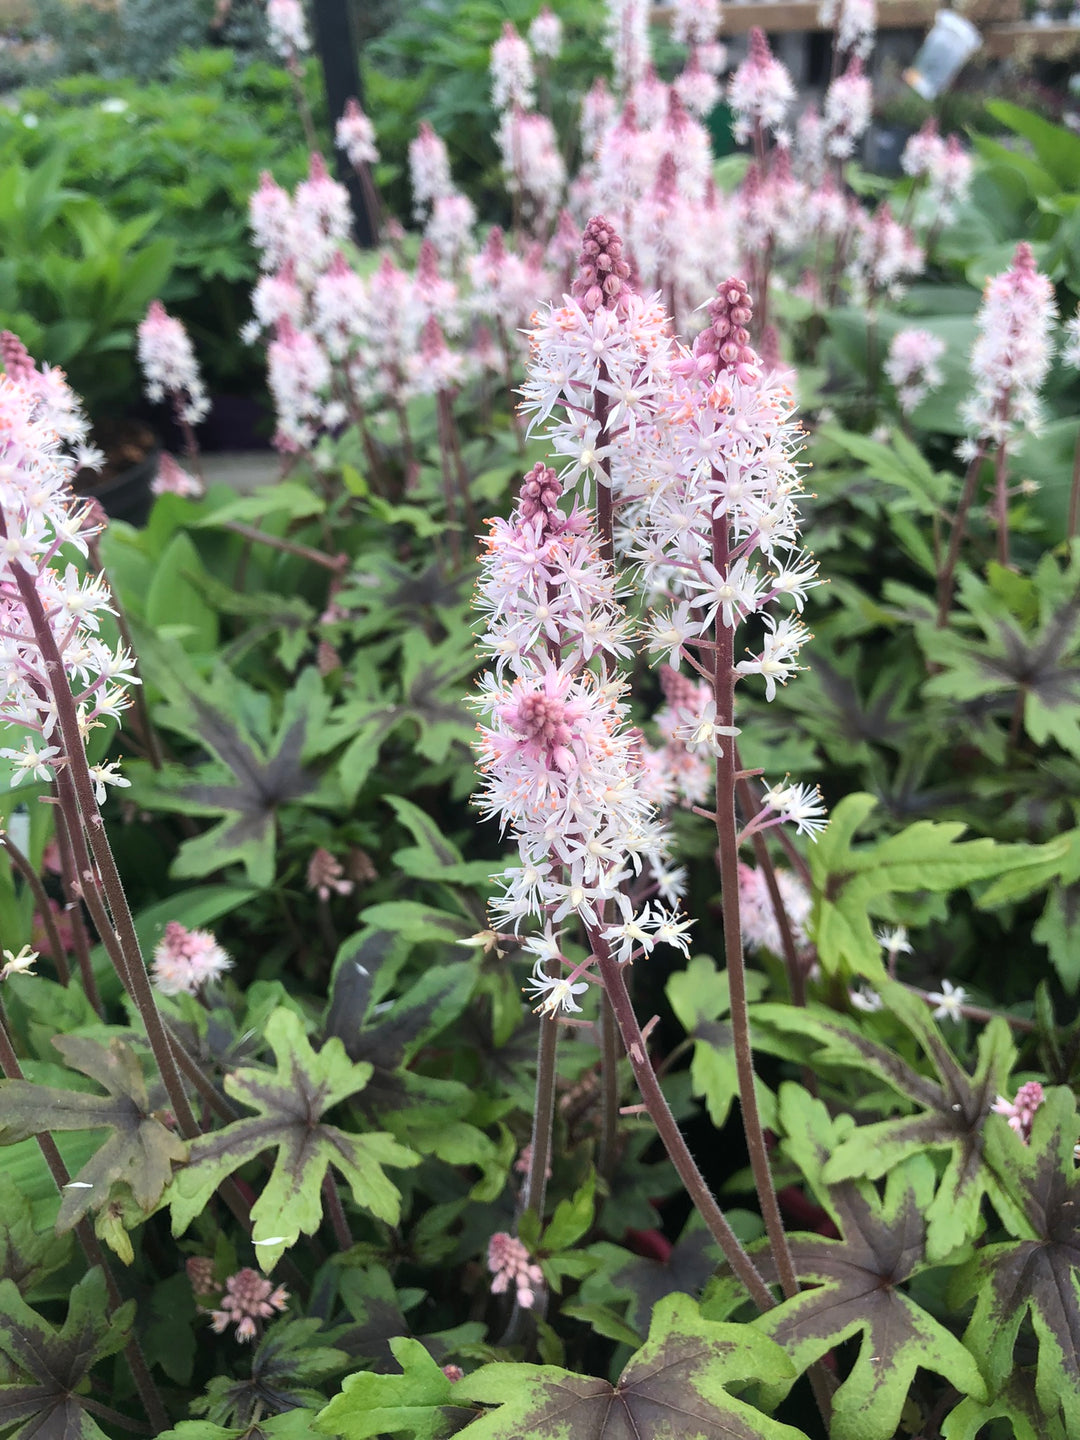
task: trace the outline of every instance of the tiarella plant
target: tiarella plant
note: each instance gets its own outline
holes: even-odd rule
[[[998,101],[959,139],[918,118],[895,184],[860,172],[875,15],[861,0],[822,7],[836,53],[822,109],[796,107],[794,82],[758,33],[728,67],[713,0],[677,0],[663,36],[643,0],[443,4],[457,32],[432,43],[433,11],[414,7],[366,49],[364,109],[311,110],[302,165],[284,98],[314,96],[304,7],[274,0],[265,17],[283,69],[191,54],[176,63],[189,93],[83,79],[19,98],[0,130],[13,164],[0,215],[20,294],[6,321],[51,362],[70,354],[92,380],[140,314],[150,397],[186,422],[184,466],[164,456],[147,527],[117,524],[71,494],[100,461],[64,376],[0,334],[6,686],[0,752],[0,1434],[220,1440],[241,1436],[680,1436],[858,1440],[1068,1440],[1080,1430],[1076,1161],[1080,576],[1075,359],[1080,272],[1072,244],[1080,141],[1036,115]],[[197,430],[243,344],[267,371],[282,478],[248,495],[197,480]],[[51,237],[84,247],[91,279],[143,245],[149,193],[181,267],[171,285],[153,255],[124,271],[95,313]],[[382,252],[356,251],[347,192],[331,175],[331,134],[381,220]],[[716,162],[711,143],[721,93],[748,152]],[[225,136],[245,86],[275,132]],[[205,167],[184,173],[194,128],[207,130]],[[68,184],[116,206],[111,231]],[[254,249],[240,251],[246,194]]]

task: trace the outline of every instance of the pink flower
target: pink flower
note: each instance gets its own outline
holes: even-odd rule
[[[441,195],[452,193],[454,189],[446,146],[427,121],[422,121],[416,138],[409,145],[409,163],[414,205],[414,218],[422,219],[434,200]]]
[[[153,402],[160,402],[167,396],[172,398],[183,418],[190,424],[196,424],[204,418],[210,407],[203,385],[192,345],[182,322],[168,315],[160,301],[154,300],[138,329],[138,357],[145,376],[147,397]]]
[[[275,402],[278,423],[275,444],[284,454],[310,448],[325,422],[326,394],[331,384],[331,367],[323,348],[311,332],[297,329],[286,319],[279,322],[275,339],[268,348],[268,383]]]
[[[718,102],[721,94],[721,85],[713,73],[702,66],[699,51],[696,46],[691,52],[685,68],[675,79],[674,86],[683,104],[690,113],[701,118],[708,116]]]
[[[795,89],[786,67],[773,56],[764,33],[759,27],[753,27],[750,32],[748,56],[735,71],[729,83],[728,99],[735,116],[734,135],[738,143],[745,143],[757,128],[779,134],[795,98]]]
[[[566,182],[565,167],[554,128],[547,116],[513,107],[503,112],[496,134],[496,139],[502,158],[502,166],[508,189],[512,195],[520,195],[531,214],[544,218],[559,205]]]
[[[310,41],[307,30],[303,7],[299,0],[267,0],[266,17],[269,43],[274,50],[285,59],[307,52],[310,48]]]
[[[335,128],[335,146],[345,153],[351,165],[358,170],[364,165],[372,165],[378,162],[379,155],[375,142],[375,131],[372,121],[361,109],[355,97],[346,101],[345,111],[339,119]]]
[[[1045,1097],[1043,1086],[1038,1081],[1029,1081],[1019,1087],[1014,1101],[1010,1102],[1000,1095],[990,1110],[1005,1117],[1010,1127],[1018,1134],[1025,1144],[1029,1142],[1035,1114],[1044,1101]]]
[[[544,1279],[540,1266],[530,1261],[528,1251],[522,1242],[505,1232],[497,1232],[491,1237],[488,1248],[487,1263],[493,1278],[491,1286],[492,1293],[501,1294],[514,1287],[518,1304],[524,1309],[531,1308],[535,1301],[535,1287],[542,1286]]]
[[[534,95],[535,78],[529,46],[510,21],[506,21],[499,39],[492,46],[490,58],[492,85],[491,95],[493,107],[500,112],[512,106],[519,106],[526,111],[532,107]]]
[[[862,60],[856,55],[850,61],[847,70],[833,81],[826,92],[823,117],[827,133],[825,144],[829,154],[838,159],[847,159],[854,153],[856,143],[862,136],[870,124],[872,104],[872,86],[869,77],[864,73]]]
[[[884,368],[887,377],[896,389],[903,414],[910,414],[931,390],[938,388],[943,382],[943,375],[939,363],[946,350],[945,342],[926,330],[910,327],[896,332],[890,344]]]
[[[253,1340],[258,1332],[258,1322],[285,1310],[290,1296],[283,1286],[274,1287],[273,1283],[253,1269],[245,1267],[227,1279],[220,1308],[210,1312],[214,1333],[221,1334],[232,1324],[236,1324],[236,1339],[242,1343]]]
[[[332,891],[342,896],[349,894],[353,888],[353,881],[343,878],[345,872],[340,862],[326,849],[319,847],[313,851],[308,864],[306,883],[308,888],[315,891],[319,900],[324,902],[328,900]]]
[[[269,171],[262,171],[259,189],[253,193],[249,202],[249,221],[254,244],[261,253],[261,268],[270,271],[280,268],[289,257],[289,242],[293,209],[293,203],[286,191],[275,182]]]
[[[529,42],[537,55],[547,59],[555,59],[559,55],[562,43],[563,27],[560,19],[545,3],[534,18],[529,28],[528,35]]]
[[[196,995],[205,985],[217,981],[234,963],[209,931],[188,929],[175,920],[166,925],[163,937],[155,948],[151,970],[154,984],[165,995],[189,994]]]
[[[674,0],[672,8],[671,35],[675,42],[693,47],[714,42],[722,22],[720,0]]]
[[[739,862],[739,905],[744,939],[750,949],[764,948],[776,955],[783,955],[783,944],[775,910],[763,870]],[[812,906],[812,898],[797,875],[785,868],[775,871],[778,888],[790,923],[795,946],[800,947],[807,945],[806,925]]]
[[[151,493],[155,496],[171,493],[187,498],[198,498],[204,494],[204,487],[201,481],[191,475],[170,455],[163,452],[160,459],[158,472],[151,484]]]
[[[982,304],[976,316],[977,337],[971,352],[971,370],[975,385],[974,394],[964,403],[961,414],[971,434],[1003,444],[1018,428],[1037,429],[1041,418],[1040,392],[1055,349],[1052,332],[1057,313],[1053,283],[1037,270],[1031,246],[1023,241],[1017,246],[1011,268],[987,281]]]

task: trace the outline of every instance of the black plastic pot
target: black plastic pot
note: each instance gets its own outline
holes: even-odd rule
[[[161,451],[160,447],[154,447],[142,460],[99,485],[83,489],[79,492],[100,502],[109,518],[123,520],[139,529],[146,524],[153,501],[151,486],[158,472]]]

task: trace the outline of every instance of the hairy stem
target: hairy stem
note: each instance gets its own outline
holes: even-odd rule
[[[1008,488],[1008,465],[1007,444],[1003,442],[998,445],[995,460],[995,508],[998,526],[997,543],[997,557],[1000,564],[1006,568],[1009,563]]]
[[[169,1427],[169,1418],[148,1367],[137,1338],[133,1333],[125,1345],[124,1352],[138,1393],[155,1433],[161,1433]],[[104,1275],[110,1313],[116,1311],[123,1302],[101,1244],[90,1223],[85,1218],[75,1223],[75,1233],[90,1267],[100,1267]],[[35,1137],[50,1174],[62,1198],[71,1176],[52,1135],[45,1131]],[[7,1080],[23,1080],[23,1073],[11,1041],[5,1010],[0,999],[0,1071]]]
[[[138,1009],[181,1132],[188,1139],[199,1133],[152,991],[124,889],[105,830],[85,750],[78,709],[67,679],[63,659],[32,575],[21,567],[13,567],[20,596],[49,676],[64,750],[64,765],[58,768],[58,791],[65,814],[69,839],[77,847],[84,828],[97,866],[78,864],[78,880],[88,894],[100,883],[123,954],[120,976]]]
[[[601,1048],[601,1122],[597,1156],[597,1168],[600,1175],[609,1181],[614,1171],[617,1155],[619,1093],[618,1078],[618,1025],[606,990],[601,994],[599,1016],[599,1029]]]
[[[734,800],[735,790],[735,748],[725,739],[722,753],[716,759],[716,827],[718,840],[726,966],[729,982],[732,1029],[744,1129],[756,1188],[774,1261],[785,1296],[791,1298],[799,1289],[772,1178],[757,1102],[745,981],[738,885],[738,847]],[[713,688],[717,726],[733,725],[736,672],[734,668],[734,627],[725,626],[718,611],[715,634],[716,646]],[[727,571],[729,556],[729,534],[726,516],[713,519],[713,563],[722,575]]]
[[[556,1019],[542,1016],[540,1021],[537,1050],[537,1069],[533,1123],[530,1148],[530,1163],[520,1202],[520,1213],[532,1211],[542,1223],[548,1172],[550,1166],[555,1099],[558,1026]]]
[[[984,438],[980,442],[966,474],[959,504],[951,527],[945,564],[938,581],[938,607],[936,621],[937,628],[943,628],[947,621],[952,602],[956,566],[965,532],[968,515],[975,496],[981,465],[986,452],[986,442]]]
[[[6,830],[0,838],[9,855],[13,866],[23,878],[30,890],[48,940],[49,947],[59,981],[65,988],[69,985],[71,977],[70,967],[60,937],[49,899],[40,878],[25,856]]]
[[[646,1045],[629,997],[622,968],[611,954],[606,941],[600,931],[589,929],[589,943],[597,959],[600,973],[643,1099],[664,1146],[691,1199],[735,1273],[744,1285],[760,1311],[771,1309],[775,1302],[764,1281],[727,1221],[692,1156],[675,1120],[647,1055]]]
[[[85,994],[99,1018],[104,1018],[104,1011],[93,967],[89,938],[83,916],[82,890],[77,878],[78,872],[74,844],[68,830],[66,813],[59,801],[59,787],[55,784],[54,789],[57,796],[55,809],[57,842],[61,863],[61,877],[66,900],[66,909],[71,921],[74,947]]]

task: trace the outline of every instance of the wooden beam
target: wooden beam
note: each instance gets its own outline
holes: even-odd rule
[[[819,21],[820,0],[752,0],[752,3],[725,4],[721,36],[746,34],[754,25],[770,33],[805,32],[827,30]],[[878,29],[929,29],[940,6],[939,0],[881,0],[878,12]],[[1020,21],[1023,13],[1022,0],[974,0],[963,9],[963,15],[977,25]],[[652,18],[670,24],[671,12],[670,7],[658,6],[652,12]]]
[[[1065,59],[1080,51],[1080,27],[1065,23],[1053,23],[1045,26],[1028,23],[994,25],[983,32],[983,53],[995,58],[1012,59],[1022,64],[1035,58],[1050,59]]]

